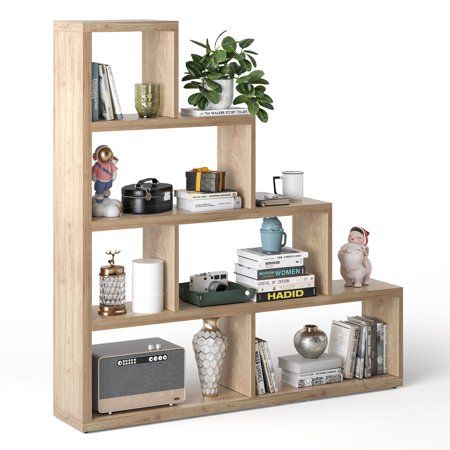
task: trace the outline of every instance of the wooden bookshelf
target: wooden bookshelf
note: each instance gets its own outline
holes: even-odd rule
[[[82,431],[93,431],[197,416],[391,388],[402,385],[403,370],[402,301],[402,288],[372,279],[370,286],[359,289],[345,288],[342,281],[331,281],[332,265],[332,205],[327,202],[306,198],[301,202],[283,206],[261,208],[255,207],[255,119],[249,115],[224,117],[179,117],[178,98],[178,21],[64,21],[54,23],[54,394],[54,415]],[[227,171],[227,182],[241,192],[244,207],[240,210],[218,211],[197,214],[177,209],[164,213],[144,216],[127,215],[110,219],[92,219],[92,201],[91,162],[92,132],[126,131],[217,126],[217,167]],[[230,340],[219,397],[210,399],[203,398],[197,389],[188,387],[186,402],[172,407],[157,407],[104,415],[92,411],[92,333],[96,331],[199,319],[219,316],[220,324]],[[180,301],[178,291],[179,227],[188,224],[261,218],[265,216],[292,216],[292,244],[309,252],[305,268],[316,275],[317,297],[261,303],[248,302],[239,304],[201,308]],[[361,380],[348,380],[336,384],[299,389],[284,385],[277,394],[255,395],[254,356],[255,319],[257,314],[280,310],[329,305],[361,301],[361,312],[378,317],[388,324],[388,374]],[[133,314],[129,303],[127,315],[106,318],[98,315],[92,297],[92,232],[141,227],[143,256],[165,259],[164,310],[157,314]],[[136,115],[125,115],[124,120],[91,122],[91,92],[92,36],[93,32],[142,32],[142,81],[154,80],[162,84],[161,116],[153,119],[138,119]]]

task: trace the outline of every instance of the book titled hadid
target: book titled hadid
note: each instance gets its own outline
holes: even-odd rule
[[[306,297],[311,297],[316,295],[316,287],[311,287],[309,288],[297,289],[281,290],[269,292],[260,292],[255,294],[253,300],[257,302],[263,302],[277,300],[285,300],[301,298]]]

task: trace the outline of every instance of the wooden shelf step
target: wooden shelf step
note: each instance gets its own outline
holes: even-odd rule
[[[118,131],[145,130],[156,129],[207,127],[234,125],[253,125],[255,121],[254,116],[248,114],[244,115],[205,117],[180,117],[176,118],[159,116],[155,118],[140,118],[135,114],[126,114],[122,120],[110,120],[112,121],[101,120],[91,123],[91,128],[92,132]]]
[[[290,216],[300,214],[304,212],[325,211],[331,211],[332,206],[331,203],[308,198],[304,198],[301,202],[292,203],[288,205],[279,206],[247,208],[219,211],[215,211],[196,213],[175,208],[173,210],[156,214],[140,215],[126,214],[120,217],[114,218],[92,218],[92,231],[100,231],[146,227],[156,225],[179,224],[177,225],[188,224],[249,219],[260,218],[268,216]]]
[[[342,280],[333,281],[333,295],[329,296],[321,294],[311,297],[289,300],[280,300],[260,303],[250,302],[208,307],[200,307],[180,301],[180,310],[175,312],[167,310],[154,314],[139,314],[131,312],[131,302],[127,302],[127,314],[120,316],[106,317],[98,315],[98,305],[92,306],[92,331],[96,331],[119,328],[202,319],[204,318],[234,316],[238,315],[308,307],[328,305],[365,300],[382,296],[402,296],[402,287],[371,279],[369,286],[360,288],[346,288]]]
[[[117,413],[111,415],[94,413],[92,421],[85,424],[83,428],[86,432],[131,426],[212,414],[290,403],[373,391],[398,387],[403,384],[402,378],[387,374],[361,380],[354,379],[332,384],[298,389],[283,383],[280,390],[277,394],[268,394],[249,398],[221,386],[219,396],[214,398],[203,398],[198,391],[188,396],[184,403],[171,407],[157,407]]]

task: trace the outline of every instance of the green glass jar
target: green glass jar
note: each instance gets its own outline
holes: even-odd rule
[[[135,107],[138,114],[140,118],[151,118],[156,117],[158,112],[160,104],[160,85],[156,83],[136,83],[135,86]]]

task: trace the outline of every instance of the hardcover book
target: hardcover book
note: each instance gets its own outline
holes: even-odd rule
[[[238,264],[246,267],[250,269],[258,271],[277,268],[278,269],[282,269],[290,267],[299,267],[304,266],[304,258],[296,258],[292,260],[288,259],[283,260],[269,261],[258,261],[254,260],[244,257],[238,256]]]
[[[377,361],[376,363],[377,355],[377,329],[375,321],[367,317],[355,316],[356,319],[358,319],[367,324],[368,328],[368,343],[369,347],[368,358],[370,358],[371,376],[376,375],[377,371]]]
[[[197,108],[193,108],[187,107],[189,108],[181,108],[181,115],[185,116],[198,117],[223,116],[238,115],[249,114],[247,108],[234,107],[226,109],[216,110],[201,110]]]
[[[388,335],[388,328],[387,324],[384,324],[383,331],[383,374],[387,374],[388,372],[388,347],[387,343]]]
[[[114,114],[111,95],[106,70],[104,64],[99,64],[99,113],[101,118],[105,120],[114,120]]]
[[[283,268],[265,269],[259,270],[244,266],[239,264],[235,264],[235,273],[241,275],[251,278],[255,280],[262,280],[282,278],[290,277],[291,279],[305,274],[305,266],[295,266]]]
[[[92,121],[95,122],[99,120],[99,64],[94,62],[92,64],[92,88],[91,86],[92,92],[91,91],[92,98]]]
[[[275,372],[273,364],[269,347],[267,341],[263,340],[259,338],[255,338],[257,339],[263,370],[265,385],[266,392],[274,393],[278,392],[278,388],[275,377]]]
[[[325,371],[323,373],[313,374],[309,374],[304,376],[296,377],[292,377],[287,373],[283,371],[281,375],[281,381],[288,384],[298,388],[301,388],[314,386],[335,383],[343,381],[343,375],[341,369],[337,370]]]
[[[280,252],[276,253],[268,253],[263,251],[261,246],[254,248],[238,249],[237,252],[238,256],[251,260],[259,262],[275,261],[288,260],[302,259],[308,257],[308,252],[288,247],[282,247]]]
[[[353,378],[355,369],[359,335],[360,330],[359,326],[348,322],[333,320],[331,329],[328,349],[329,353],[338,355],[341,359],[341,366],[343,369],[344,378],[349,379]]]
[[[352,317],[347,317],[348,322],[353,323],[358,326],[359,326],[360,330],[360,337],[359,342],[356,359],[355,372],[355,378],[361,379],[365,377],[365,362],[366,356],[367,334],[367,326],[365,323],[361,322],[356,319]]]
[[[270,193],[266,192],[256,192],[256,205],[261,207],[281,205],[286,205],[290,203],[290,199],[289,198],[279,194]]]
[[[249,286],[258,290],[256,292],[268,292],[276,290],[282,290],[314,287],[315,283],[315,279],[314,275],[306,274],[301,276],[289,278],[280,278],[265,280],[256,280],[236,273],[236,282]]]
[[[105,65],[106,70],[107,74],[110,91],[112,102],[114,118],[119,120],[123,119],[123,116],[117,91],[111,67],[110,65]]]
[[[236,197],[222,198],[200,199],[191,200],[184,198],[177,198],[177,208],[187,210],[193,212],[204,212],[213,211],[234,209],[238,209],[242,207],[241,197]]]
[[[316,296],[316,290],[315,286],[310,288],[296,289],[286,290],[282,290],[267,292],[257,292],[252,299],[253,301],[260,302],[279,300],[286,300],[307,297]]]
[[[264,381],[263,371],[260,354],[259,349],[259,347],[257,339],[255,339],[255,362],[256,368],[255,372],[256,380],[256,394],[258,395],[262,395],[266,393]]]
[[[335,369],[341,367],[341,360],[339,356],[328,353],[324,353],[317,358],[312,359],[303,357],[297,353],[292,355],[280,356],[278,359],[278,367],[282,368],[285,371],[298,375],[321,371]]]
[[[175,191],[175,196],[178,198],[182,198],[190,200],[206,199],[227,198],[234,198],[238,196],[237,191],[231,189],[227,189],[219,192],[207,193],[209,192],[204,192],[188,191],[184,189],[180,189]]]

